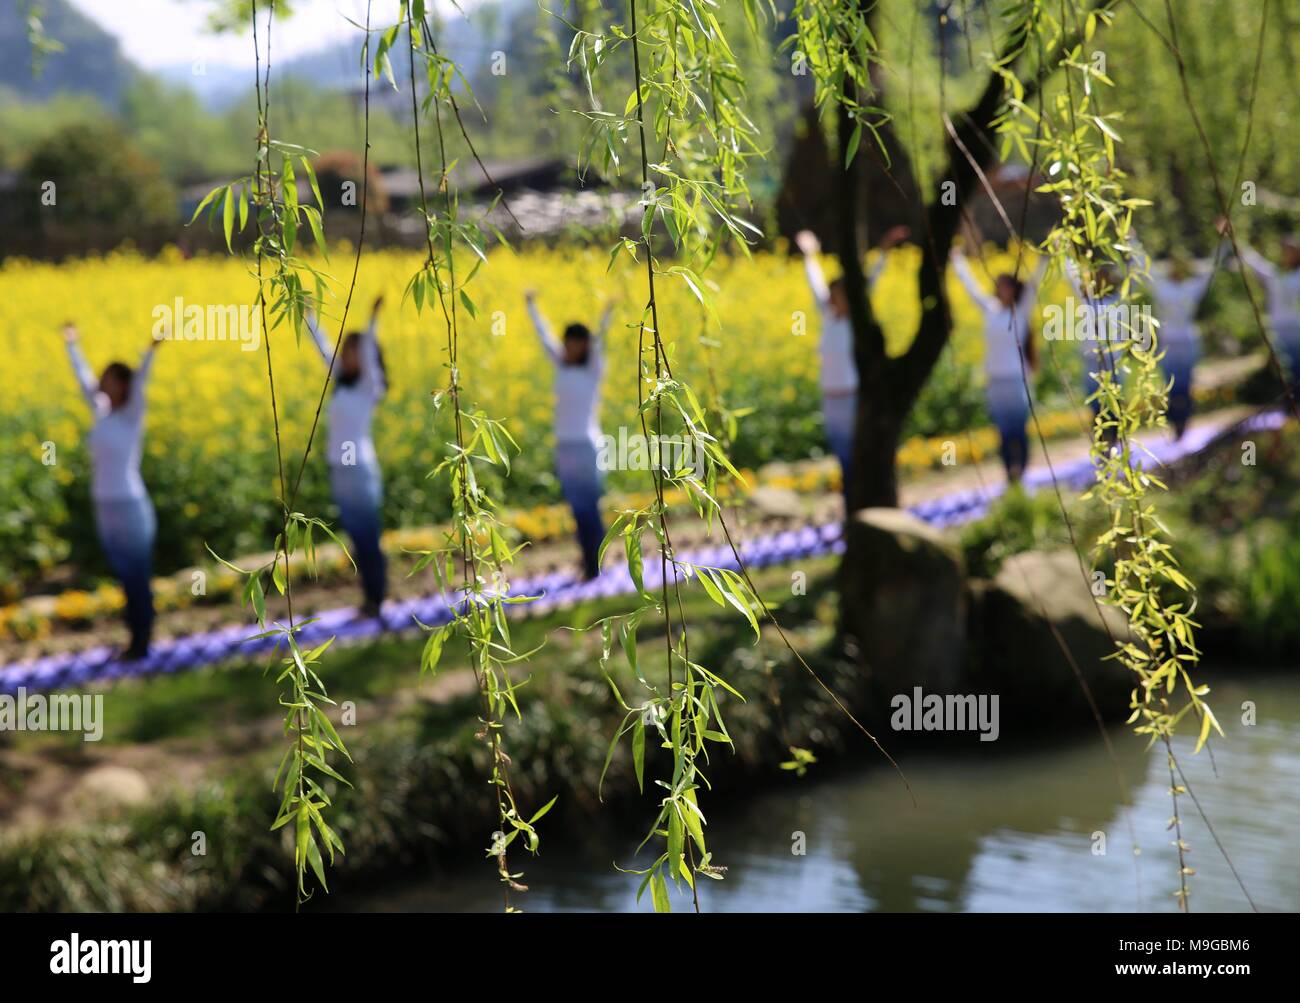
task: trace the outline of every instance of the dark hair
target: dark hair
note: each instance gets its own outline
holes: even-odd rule
[[[837,291],[842,291],[847,292],[845,278],[841,275],[833,279],[828,286],[828,291],[833,294]]]
[[[120,361],[112,361],[105,367],[101,376],[101,380],[111,375],[123,383],[126,393],[129,394],[134,373],[132,367]]]
[[[1111,261],[1103,261],[1095,267],[1094,284],[1096,296],[1111,296],[1117,293],[1123,283],[1123,276],[1117,264]]]
[[[358,372],[349,374],[339,370],[334,379],[338,385],[348,387],[353,386],[361,376],[359,366]],[[346,335],[342,348],[350,346],[359,346],[362,336],[361,332],[353,331]],[[387,379],[386,366],[381,346],[376,343],[376,352],[379,363],[380,371],[386,383]]]
[[[1011,283],[1015,300],[1017,304],[1024,294],[1025,286],[1025,282],[1014,274],[1008,273],[1002,273],[997,276],[997,282],[1000,283],[1004,281]]]
[[[566,343],[571,340],[581,342],[585,346],[581,357],[574,365],[584,366],[588,363],[590,354],[591,333],[586,325],[579,323],[571,323],[564,328],[563,338]]]

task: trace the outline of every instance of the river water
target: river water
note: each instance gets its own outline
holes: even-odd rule
[[[1050,746],[1008,747],[971,738],[970,751],[912,755],[901,763],[918,799],[915,808],[894,772],[871,764],[819,779],[816,774],[728,804],[709,815],[708,838],[716,862],[729,867],[724,881],[701,881],[701,908],[709,911],[1176,911],[1177,861],[1168,824],[1171,814],[1166,756],[1123,728],[1111,732],[1130,807],[1122,795],[1116,767],[1095,730]],[[1209,699],[1227,735],[1193,757],[1190,741],[1176,746],[1186,778],[1254,902],[1263,911],[1300,911],[1300,682],[1294,675],[1242,676],[1217,672]],[[636,904],[637,876],[618,873],[612,866],[645,867],[648,851],[636,857],[637,835],[588,834],[586,843],[543,830],[543,854],[535,859],[514,851],[510,860],[532,890],[513,899],[526,912],[650,910],[648,893]],[[342,901],[344,909],[367,911],[456,911],[501,910],[501,890],[489,861],[468,854],[434,876],[419,876]],[[1194,875],[1189,879],[1193,912],[1249,910],[1248,902],[1195,806],[1183,797],[1179,802]],[[1243,723],[1243,703],[1250,701],[1257,716],[1254,725]],[[691,908],[685,889],[674,900],[674,909]]]

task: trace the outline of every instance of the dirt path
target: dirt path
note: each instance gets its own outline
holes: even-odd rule
[[[838,518],[843,511],[838,493],[803,495],[788,490],[759,486],[742,506],[729,510],[728,519],[738,542],[763,534]],[[900,504],[907,507],[960,491],[992,491],[1004,482],[1001,466],[995,455],[976,463],[967,461],[904,478],[900,487]],[[116,617],[102,617],[88,625],[78,626],[52,620],[50,633],[36,641],[0,640],[0,664],[36,657],[122,643],[125,633]],[[154,629],[157,639],[180,638],[250,621],[236,603],[206,604],[160,612]],[[511,576],[521,577],[577,567],[576,551],[569,539],[530,544],[520,555]],[[296,608],[308,615],[349,606],[358,601],[357,586],[352,581],[334,581],[324,585],[301,580],[294,589]],[[1085,415],[1080,416],[1080,435],[1049,441],[1046,455],[1031,425],[1031,467],[1045,467],[1048,457],[1056,467],[1086,456],[1090,448]],[[413,560],[390,554],[390,599],[424,598],[438,590],[432,571],[409,576],[402,573],[402,564]],[[1259,361],[1250,356],[1208,363],[1198,375],[1200,385],[1210,387],[1237,384]],[[829,474],[835,461],[822,459],[768,465],[760,474],[760,482],[768,483],[784,474],[803,474],[815,469]],[[1195,416],[1194,423],[1226,427],[1251,411],[1245,406],[1232,406]],[[675,543],[683,549],[713,541],[698,522],[682,520]],[[950,437],[957,446],[965,445],[967,433],[959,432]],[[322,558],[327,560],[335,548],[319,547]],[[274,616],[278,606],[273,599],[268,605]]]
[[[958,491],[973,490],[990,490],[1001,485],[1005,479],[1000,461],[994,457],[977,463],[967,463],[929,472],[905,482],[900,486],[900,505],[908,507]],[[1053,468],[1058,468],[1089,455],[1092,441],[1085,435],[1048,441],[1046,451],[1034,435],[1031,424],[1030,468],[1043,467],[1050,461]],[[1216,431],[1222,431],[1259,409],[1244,405],[1235,405],[1193,417],[1194,427],[1212,426]],[[960,442],[961,433],[952,438]]]
[[[105,744],[90,742],[23,749],[0,748],[0,829],[9,834],[115,814],[119,810],[158,801],[169,794],[194,791],[247,763],[268,766],[266,750],[283,739],[283,720],[279,715],[269,714],[255,719],[230,722],[220,733],[196,738],[169,738],[134,744]],[[475,692],[474,675],[468,669],[446,671],[414,688],[367,698],[366,720],[387,721],[406,708],[421,703],[441,703]],[[350,731],[349,739],[366,728],[360,720]],[[149,686],[149,679],[126,684]]]

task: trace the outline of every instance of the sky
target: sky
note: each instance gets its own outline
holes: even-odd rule
[[[72,5],[118,38],[126,56],[142,68],[156,69],[203,60],[212,65],[251,67],[253,55],[251,33],[214,35],[205,30],[212,0],[68,0]],[[286,59],[354,38],[358,32],[343,16],[364,23],[366,0],[296,0],[294,17],[273,34],[273,51],[277,58]],[[397,4],[379,2],[374,5],[377,10],[382,7],[389,23],[395,15]]]

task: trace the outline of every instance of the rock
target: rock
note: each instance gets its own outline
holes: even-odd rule
[[[958,693],[965,674],[967,604],[963,560],[957,547],[937,530],[906,512],[893,508],[870,508],[856,512],[848,527],[841,585],[842,620],[845,633],[855,641],[877,697],[887,700],[897,693],[911,693],[914,686],[936,693]]]
[[[975,692],[999,693],[1004,733],[1013,730],[1022,733],[1068,723],[1085,724],[1094,719],[1078,675],[1082,676],[1105,719],[1126,719],[1133,676],[1117,660],[1105,658],[1115,650],[1111,637],[1128,638],[1127,619],[1122,612],[1097,600],[1086,583],[1076,555],[1070,551],[1038,552],[1030,551],[1007,558],[993,581],[976,583],[972,588],[971,619],[971,685]],[[1062,650],[1062,643],[1071,653],[1078,668],[1077,674]]]
[[[769,486],[759,486],[752,491],[749,497],[749,502],[765,516],[795,518],[804,515],[806,506],[798,493],[791,490]]]
[[[141,772],[129,767],[113,765],[102,765],[93,768],[80,778],[69,792],[68,797],[79,810],[102,810],[137,805],[148,801],[150,794],[148,782]]]

